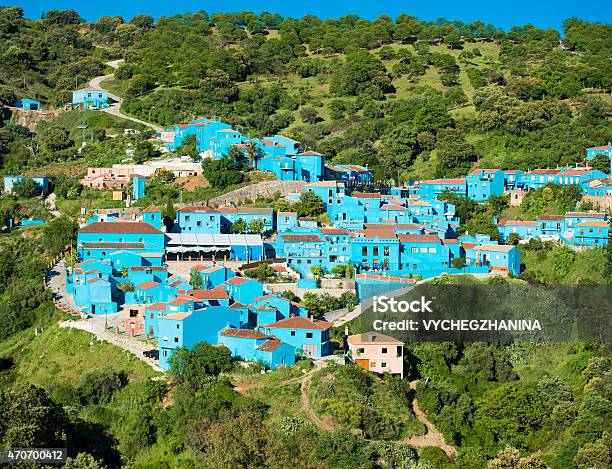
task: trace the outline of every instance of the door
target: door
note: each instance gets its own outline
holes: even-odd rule
[[[302,348],[304,353],[307,357],[312,357],[316,356],[316,348],[315,344],[303,344]]]
[[[360,366],[366,370],[369,370],[369,359],[355,359],[355,363]]]

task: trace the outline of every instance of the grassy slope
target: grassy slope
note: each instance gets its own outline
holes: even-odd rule
[[[61,328],[56,324],[45,327],[37,336],[33,328],[24,331],[0,343],[0,358],[13,357],[17,379],[33,383],[48,389],[52,389],[61,384],[78,385],[85,374],[109,367],[116,371],[124,371],[132,381],[140,381],[158,375],[150,367],[129,353],[113,345],[95,340],[91,334],[80,330]]]

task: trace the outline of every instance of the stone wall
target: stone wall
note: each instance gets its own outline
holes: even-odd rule
[[[272,198],[278,192],[283,197],[291,193],[299,193],[304,191],[305,181],[276,181],[265,181],[239,188],[233,191],[211,199],[209,203],[221,206],[230,204],[232,203],[238,205],[247,200],[253,200],[259,197],[264,198]]]
[[[600,210],[612,211],[612,196],[594,196],[584,195],[582,198],[582,202],[592,202]]]

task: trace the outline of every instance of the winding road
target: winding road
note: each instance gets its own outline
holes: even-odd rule
[[[109,108],[102,109],[102,111],[115,116],[121,118],[144,125],[158,132],[162,132],[163,128],[157,125],[123,114],[120,110],[122,98],[109,92],[109,98],[115,102],[108,107]],[[101,83],[106,79],[114,77],[114,73],[98,76],[90,80],[89,85],[90,88],[96,90],[103,90]],[[119,59],[107,62],[107,65],[114,69],[118,68],[123,59]]]

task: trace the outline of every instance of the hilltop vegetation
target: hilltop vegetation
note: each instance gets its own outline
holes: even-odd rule
[[[124,97],[123,111],[166,126],[200,115],[221,117],[244,132],[259,135],[282,132],[342,163],[369,164],[378,179],[463,175],[472,165],[523,168],[575,163],[582,160],[584,147],[608,141],[612,124],[606,117],[610,112],[612,26],[573,19],[565,21],[562,42],[558,31],[527,25],[505,31],[478,21],[467,24],[456,21],[423,22],[405,13],[394,20],[383,15],[372,22],[353,15],[324,20],[308,14],[300,20],[267,13],[207,14],[203,12],[165,17],[155,23],[150,16],[140,15],[127,22],[120,17],[103,17],[94,23],[83,23],[75,11],[53,11],[40,21],[26,20],[18,7],[0,9],[3,57],[15,67],[6,67],[0,80],[2,102],[9,103],[14,96],[31,96],[52,104],[65,103],[67,92],[102,71],[104,59],[125,58],[110,86]],[[44,47],[39,45],[43,36],[52,38]]]

